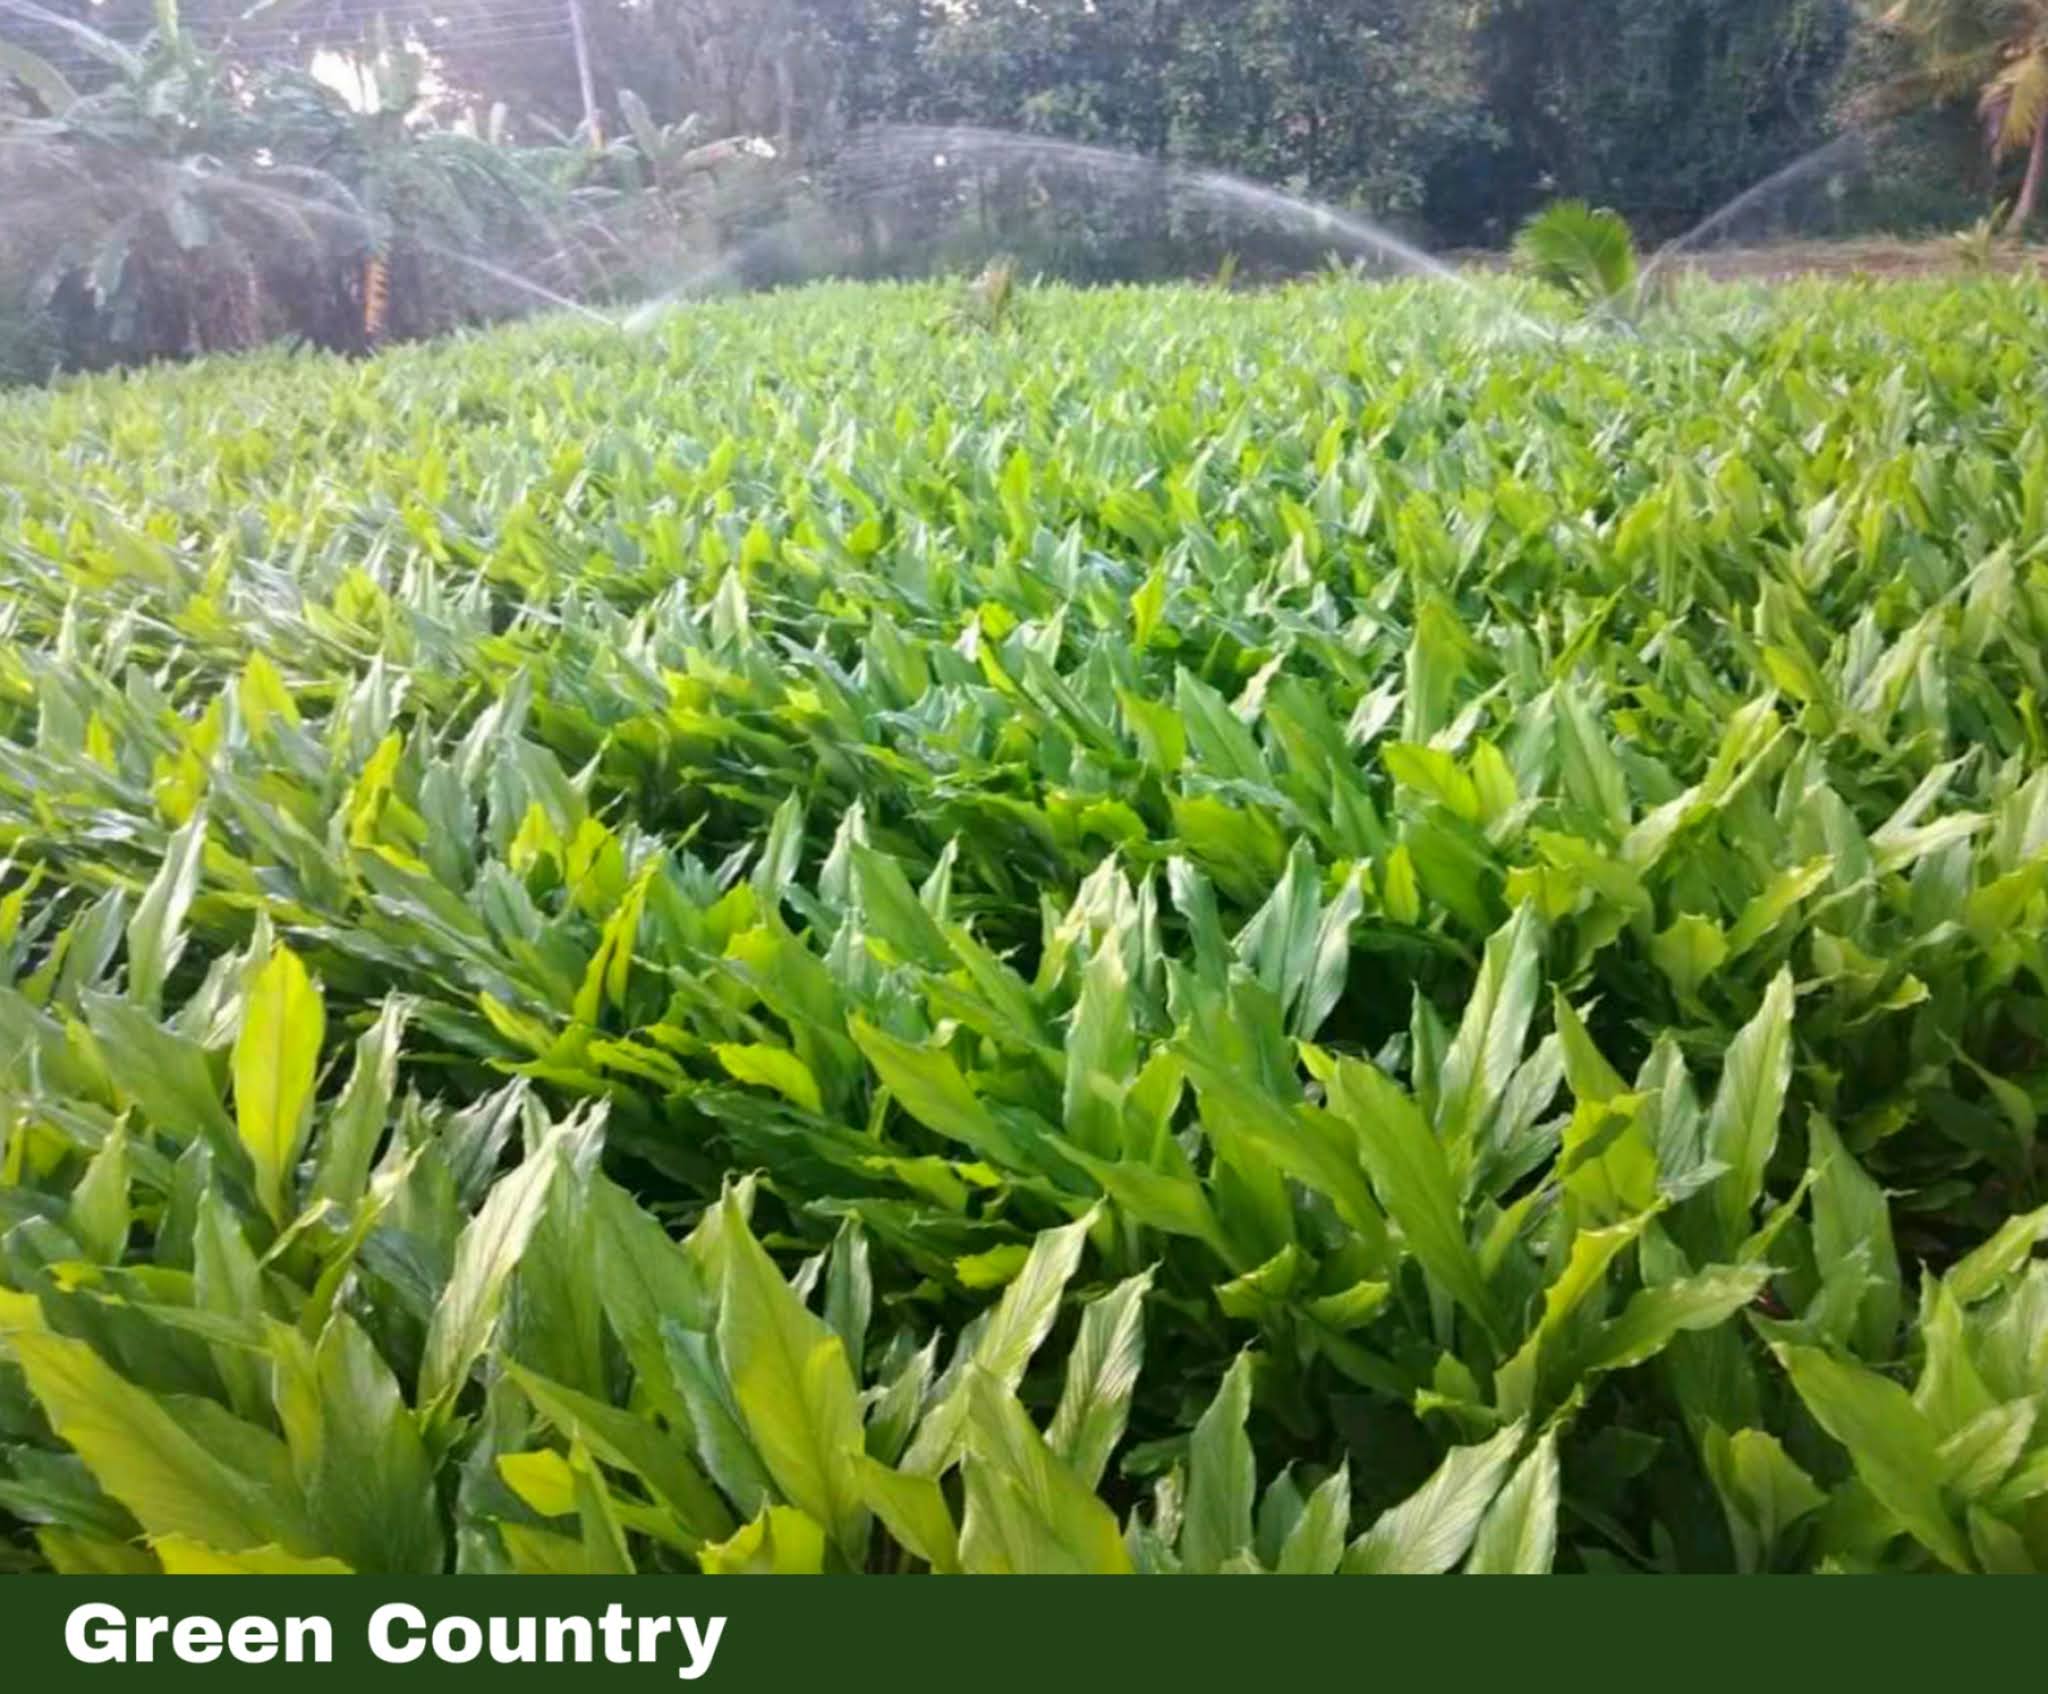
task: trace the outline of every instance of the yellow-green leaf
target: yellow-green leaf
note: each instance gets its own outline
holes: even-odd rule
[[[281,1226],[287,1218],[290,1176],[305,1142],[325,1024],[324,999],[291,949],[277,944],[249,982],[232,1058],[236,1131],[252,1162],[259,1198],[273,1221]]]

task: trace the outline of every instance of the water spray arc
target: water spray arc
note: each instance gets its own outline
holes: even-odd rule
[[[1149,196],[1160,209],[1198,210],[1248,233],[1262,232],[1362,263],[1381,275],[1442,285],[1468,303],[1482,303],[1519,331],[1541,331],[1534,319],[1427,250],[1364,216],[1229,173],[1084,143],[976,126],[884,125],[854,133],[834,159],[828,172],[832,202],[826,209],[786,219],[684,277],[625,318],[628,329],[643,330],[670,307],[732,285],[760,250],[799,243],[814,252],[885,211],[909,209],[913,224],[931,214],[918,205],[918,196],[958,191],[972,172],[1009,168],[1027,174],[1048,207],[1081,214],[1104,207],[1113,195]],[[937,220],[915,229],[891,256],[906,264],[941,229]]]
[[[415,304],[431,295],[412,275],[425,256],[494,285],[490,291],[442,287],[450,307],[442,322],[507,314],[518,300],[624,330],[643,329],[679,302],[763,281],[808,281],[852,274],[947,274],[1005,254],[999,244],[964,262],[946,246],[974,240],[968,212],[978,207],[980,239],[1045,211],[1055,246],[1080,228],[1081,274],[1127,276],[1166,251],[1162,275],[1199,243],[1271,240],[1284,254],[1273,274],[1299,275],[1304,253],[1346,262],[1364,273],[1437,287],[1513,334],[1552,337],[1558,330],[1524,309],[1531,296],[1461,269],[1374,218],[1229,172],[1144,153],[977,125],[884,124],[854,131],[808,175],[797,161],[772,181],[745,180],[721,203],[708,241],[672,216],[656,227],[580,203],[558,223],[499,220],[468,244],[436,239],[417,219],[395,238],[374,173],[349,176],[354,190],[322,170],[251,157],[167,156],[138,166],[134,180],[189,187],[310,229],[349,230],[320,262],[343,275],[346,317],[345,333],[310,332],[324,344],[370,346],[422,330]],[[1771,175],[1659,248],[1641,267],[1633,298],[1651,301],[1683,261],[1780,196],[1840,167],[1872,143],[1874,126],[1850,131]],[[12,212],[66,212],[73,180],[89,181],[106,219],[110,168],[98,152],[73,147],[57,123],[16,125],[0,138],[0,159],[30,160],[37,168],[9,186]],[[0,12],[30,19],[139,68],[144,57],[33,0],[0,0]],[[749,148],[732,139],[647,159],[653,180],[724,162]],[[645,294],[650,273],[668,286],[639,305],[592,304]],[[884,232],[873,253],[849,254],[873,230]],[[789,212],[787,198],[816,189],[809,208]],[[271,288],[269,317],[289,293]],[[629,143],[646,149],[639,122]],[[601,144],[593,121],[583,144]]]

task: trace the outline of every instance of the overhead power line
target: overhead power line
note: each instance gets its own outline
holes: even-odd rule
[[[349,44],[319,35],[280,34],[267,36],[229,35],[198,39],[205,50],[233,57],[272,61],[301,58],[321,49],[341,51]],[[573,33],[567,22],[551,22],[544,16],[535,16],[526,22],[506,27],[464,31],[458,41],[448,44],[459,50],[480,47],[498,48],[569,41]],[[76,47],[33,47],[33,51],[59,69],[102,73],[113,68],[107,61]]]
[[[334,4],[297,21],[186,25],[186,32],[206,50],[246,52],[320,44],[357,25],[367,32],[380,17],[399,31],[416,30],[449,35],[459,44],[496,42],[517,37],[552,39],[573,34],[574,22],[564,0],[511,0],[508,4],[480,7],[420,0],[408,5],[379,4],[376,0],[336,0]],[[92,67],[106,63],[74,36],[16,13],[0,32],[48,60]]]

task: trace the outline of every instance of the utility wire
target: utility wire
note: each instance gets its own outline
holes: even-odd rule
[[[274,37],[260,40],[229,36],[200,44],[204,49],[236,58],[273,62],[299,59],[319,51],[344,52],[349,44],[319,37]],[[466,31],[453,46],[457,52],[480,46],[498,48],[554,42],[569,39],[571,32],[567,24],[548,24],[536,18],[531,24],[500,29]],[[108,62],[77,49],[35,49],[39,55],[60,70],[107,71],[114,69]]]
[[[514,0],[508,5],[473,7],[460,0],[413,0],[410,5],[395,6],[371,0],[335,0],[334,4],[298,22],[187,26],[186,32],[204,48],[246,51],[271,46],[318,45],[351,24],[368,28],[381,18],[400,28],[455,35],[462,43],[499,40],[528,35],[550,40],[573,29],[565,7],[549,0]],[[4,31],[19,44],[34,47],[44,58],[80,65],[98,65],[106,62],[72,36],[30,17]],[[0,0],[0,12],[15,11]]]
[[[331,14],[296,24],[227,25],[193,32],[240,39],[268,36],[316,36],[338,27],[368,27],[382,19],[396,28],[461,29],[490,29],[542,20],[565,20],[562,6],[527,3],[480,15],[468,17],[435,11],[395,16],[385,9],[368,9]]]

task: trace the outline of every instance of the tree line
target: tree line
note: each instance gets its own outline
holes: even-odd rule
[[[1951,222],[1968,174],[1974,115],[1948,71],[1965,36],[2011,42],[2019,22],[2038,22],[2039,0],[1910,0],[1881,28],[1858,0],[579,0],[599,125],[622,130],[629,99],[664,124],[694,119],[710,135],[764,135],[790,157],[827,167],[848,132],[882,123],[972,125],[1044,135],[1234,172],[1303,196],[1391,219],[1444,246],[1499,245],[1535,206],[1564,195],[1610,205],[1651,236],[1675,232],[1821,144],[1898,89],[1945,108],[1898,143],[1884,213]],[[514,125],[571,133],[586,117],[573,49],[571,0],[272,0],[186,0],[184,22],[207,43],[269,54],[356,43],[379,14],[432,50],[448,98],[505,107]],[[113,33],[149,27],[154,0],[41,0]],[[1917,57],[1897,26],[1911,13],[1941,45]],[[62,46],[49,27],[9,20],[0,36]],[[2024,87],[2017,117],[2037,125],[2041,99]]]
[[[165,356],[293,334],[334,346],[423,333],[525,304],[508,274],[576,299],[637,297],[712,267],[743,282],[927,268],[997,252],[1078,280],[1183,273],[1227,255],[1275,271],[1316,263],[1332,225],[1297,216],[1262,251],[1238,251],[1251,192],[1228,204],[1208,184],[1243,181],[1387,225],[1432,250],[1501,247],[1540,205],[1572,197],[1615,210],[1651,240],[1685,231],[1762,180],[1868,132],[1856,173],[1796,173],[1767,203],[1798,234],[1961,225],[2002,194],[2023,226],[2041,195],[2048,130],[2048,0],[1898,0],[1882,14],[1839,0],[0,0],[0,369]]]

